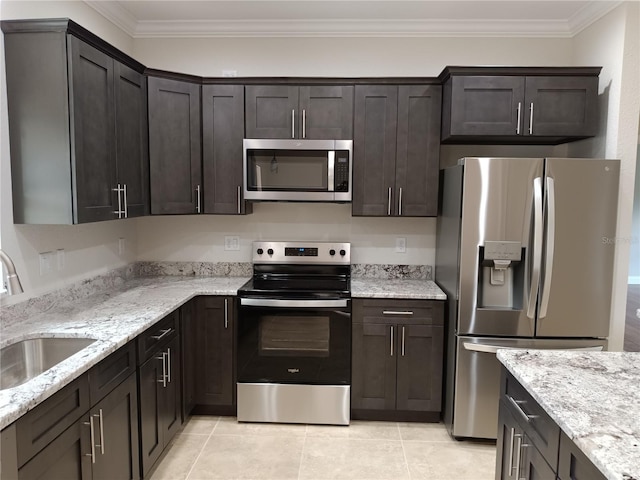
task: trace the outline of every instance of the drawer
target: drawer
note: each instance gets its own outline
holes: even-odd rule
[[[138,338],[138,365],[142,364],[152,356],[156,351],[175,337],[178,331],[179,319],[179,309],[178,309],[142,333]]]
[[[379,299],[353,299],[353,314],[352,321],[359,323],[398,323],[407,324],[440,325],[444,324],[444,301],[418,300],[401,300]]]
[[[507,374],[502,389],[502,400],[518,422],[523,428],[524,432],[543,456],[549,465],[557,466],[560,432],[560,428],[549,416],[537,402],[521,385],[511,374]]]
[[[89,372],[89,388],[91,405],[95,405],[98,402],[136,370],[136,354],[135,341],[131,341],[126,345],[122,347],[95,366]]]
[[[18,459],[18,467],[20,467],[45,447],[88,411],[90,406],[89,393],[88,375],[84,374],[43,402],[16,421],[16,435]]]

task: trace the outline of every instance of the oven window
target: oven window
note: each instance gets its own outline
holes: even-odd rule
[[[328,191],[328,155],[326,151],[302,150],[290,151],[268,150],[249,150],[248,155],[248,179],[248,189],[254,191]]]
[[[328,357],[330,349],[330,318],[323,316],[274,316],[261,316],[259,339],[259,354],[267,356],[301,356]]]

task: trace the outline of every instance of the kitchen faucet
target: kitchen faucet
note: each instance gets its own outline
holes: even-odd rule
[[[14,263],[8,255],[0,248],[0,260],[5,267],[7,271],[6,281],[8,294],[11,295],[21,293],[24,291],[18,276],[16,272]]]

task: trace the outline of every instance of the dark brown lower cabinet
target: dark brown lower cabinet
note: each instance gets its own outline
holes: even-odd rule
[[[441,408],[442,395],[443,335],[443,315],[442,302],[429,301],[353,299],[352,351],[352,418],[359,418],[438,421]]]
[[[197,333],[195,320],[197,299],[193,299],[180,307],[181,356],[182,366],[181,372],[182,386],[182,421],[185,422],[193,410],[195,406],[196,368],[196,347]]]
[[[159,346],[158,350],[144,363],[139,368],[139,399],[140,439],[142,470],[143,478],[147,474],[162,452],[182,424],[181,392],[180,383],[180,337],[176,334],[169,342]]]

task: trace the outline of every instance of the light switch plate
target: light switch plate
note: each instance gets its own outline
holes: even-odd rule
[[[398,237],[396,238],[396,242],[395,249],[396,253],[406,253],[406,237]]]
[[[240,249],[240,243],[239,236],[225,236],[224,239],[224,250],[227,251],[239,251]]]
[[[50,252],[45,252],[39,253],[39,260],[40,276],[44,276],[50,273],[52,269],[52,262],[53,252],[49,251]]]

